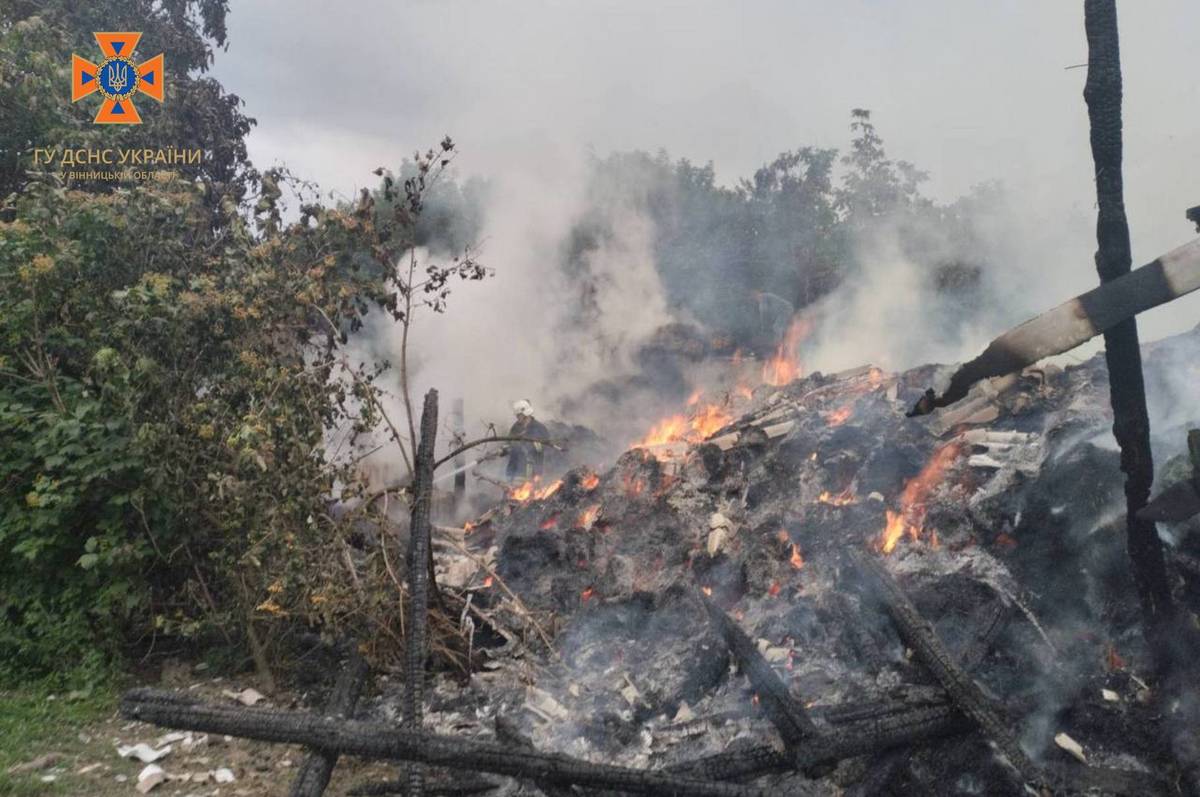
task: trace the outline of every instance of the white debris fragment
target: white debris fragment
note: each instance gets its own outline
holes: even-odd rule
[[[676,723],[687,722],[695,719],[695,715],[686,702],[681,702],[677,711],[672,721]]]
[[[253,688],[247,688],[238,693],[231,690],[224,690],[222,694],[241,703],[246,706],[252,706],[265,699],[265,696]]]
[[[138,792],[145,794],[149,792],[167,779],[166,773],[161,767],[156,764],[148,764],[139,774],[137,780],[136,788]]]
[[[202,734],[198,736],[193,736],[190,732],[180,744],[181,749],[186,753],[190,753],[201,747],[205,746],[208,742],[208,734]]]
[[[529,686],[526,692],[526,706],[537,713],[556,721],[567,721],[570,717],[570,713],[550,694],[536,687]]]
[[[181,741],[191,736],[191,734],[177,731],[172,731],[158,738],[154,743],[154,747],[159,748],[172,743]]]
[[[85,766],[76,771],[76,775],[85,775],[103,766],[99,761]]]
[[[48,774],[40,776],[40,781],[47,783],[51,783],[56,781],[58,777],[56,774]]]
[[[135,758],[144,763],[149,764],[158,761],[170,754],[172,749],[171,745],[167,745],[158,749],[153,748],[145,743],[140,743],[130,746],[118,746],[117,751],[119,756],[123,758]]]
[[[1060,732],[1054,738],[1055,743],[1082,763],[1086,764],[1087,760],[1083,749],[1081,745],[1066,733]]]
[[[1120,698],[1119,694],[1114,691],[1107,689],[1101,689],[1101,693],[1104,700],[1110,702],[1119,702]]]
[[[724,526],[711,529],[708,535],[706,545],[706,551],[710,557],[714,556],[724,548],[729,536],[728,527]]]
[[[232,770],[225,767],[221,767],[212,772],[213,779],[219,784],[225,784],[234,782],[236,778]]]

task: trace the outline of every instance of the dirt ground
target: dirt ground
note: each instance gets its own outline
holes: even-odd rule
[[[8,788],[0,788],[0,792],[15,795],[97,795],[101,797],[138,797],[138,775],[148,765],[134,758],[121,758],[116,748],[144,743],[157,750],[170,743],[171,751],[155,763],[165,771],[167,779],[147,792],[154,797],[284,797],[306,753],[302,748],[196,733],[171,741],[164,738],[172,731],[140,722],[131,722],[120,717],[114,709],[107,717],[75,727],[64,727],[60,737],[9,771]],[[203,668],[180,663],[165,666],[161,680],[150,685],[187,690],[211,702],[235,704],[233,693],[258,686],[251,678],[244,681],[210,676]],[[343,757],[336,768],[326,795],[345,795],[350,788],[361,783],[393,780],[401,775],[396,766]],[[265,697],[257,706],[303,708],[303,702],[295,693],[283,691]],[[233,782],[217,783],[215,777],[218,768],[232,771]]]

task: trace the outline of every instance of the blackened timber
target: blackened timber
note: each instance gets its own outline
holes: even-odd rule
[[[426,565],[431,553],[431,504],[438,408],[436,390],[431,389],[425,396],[420,426],[421,436],[414,460],[414,497],[411,515],[410,543],[408,554],[409,589],[409,613],[406,646],[406,684],[404,706],[404,726],[411,731],[419,730],[422,723],[425,670],[428,645],[428,605],[431,568]],[[409,766],[407,797],[421,797],[423,790],[420,766]]]
[[[837,761],[869,753],[877,753],[969,730],[972,724],[952,705],[943,702],[913,708],[902,703],[881,703],[875,708],[856,707],[851,715],[856,718],[838,724],[825,734],[801,745],[794,751],[783,752],[764,745],[732,750],[669,766],[664,770],[680,776],[718,780],[743,780],[777,772],[790,771],[817,763]]]
[[[1125,491],[1127,507],[1127,546],[1152,646],[1162,649],[1161,636],[1174,613],[1161,542],[1154,523],[1137,517],[1137,513],[1147,504],[1153,480],[1153,462],[1150,445],[1150,434],[1137,322],[1131,318],[1105,332],[1105,357],[1109,375],[1114,435],[1121,451],[1121,468],[1126,476]],[[1123,198],[1122,85],[1116,5],[1115,0],[1085,0],[1085,26],[1089,51],[1087,79],[1084,92],[1090,123],[1090,141],[1094,163],[1098,213],[1096,267],[1102,284],[1128,275],[1131,265],[1130,235]]]
[[[1044,778],[1039,769],[1025,754],[1011,730],[1012,724],[1002,716],[998,707],[989,700],[978,685],[954,660],[952,655],[898,584],[881,564],[874,559],[856,552],[851,555],[856,564],[876,585],[885,608],[905,643],[913,650],[914,654],[942,686],[958,708],[975,722],[1028,783],[1041,784]]]
[[[759,698],[762,706],[768,717],[778,730],[785,744],[791,749],[818,735],[818,730],[802,705],[792,697],[787,687],[760,653],[754,643],[727,614],[705,597],[700,596],[710,618],[742,672],[746,675]]]
[[[142,688],[129,691],[122,697],[120,709],[124,717],[176,729],[222,734],[275,743],[295,744],[330,752],[373,759],[397,760],[555,783],[644,794],[683,797],[766,797],[765,791],[737,784],[706,782],[678,777],[668,773],[591,763],[560,754],[534,752],[487,741],[458,738],[355,720],[338,720],[306,712],[207,705],[187,695]]]
[[[498,740],[506,744],[532,751],[535,747],[532,741],[520,731],[514,721],[505,717],[498,715],[495,720],[495,727]],[[568,787],[562,787],[544,780],[534,781],[534,785],[548,797],[570,797],[574,792]]]
[[[370,667],[359,653],[355,644],[351,642],[348,646],[347,659],[337,678],[326,708],[326,713],[330,716],[341,719],[348,719],[352,717],[366,682]],[[289,792],[290,797],[321,797],[329,782],[338,757],[337,753],[315,750],[308,754],[300,768]]]

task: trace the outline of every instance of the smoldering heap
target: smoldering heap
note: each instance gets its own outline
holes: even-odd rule
[[[1110,440],[1107,377],[1102,357],[1063,369],[1048,365],[977,385],[961,403],[939,414],[909,419],[904,411],[949,373],[939,365],[893,374],[871,367],[695,397],[602,472],[577,467],[553,483],[525,485],[463,530],[440,528],[435,538],[438,581],[467,600],[459,621],[470,631],[472,676],[438,675],[426,693],[424,731],[683,778],[683,786],[640,785],[641,793],[697,793],[686,783],[740,782],[757,794],[1024,794],[1029,785],[1047,791],[1130,794],[1167,793],[1173,758],[1163,745],[1122,531],[1122,474]],[[1196,383],[1200,330],[1146,347],[1148,380],[1167,404],[1182,397],[1176,385]],[[446,771],[441,788],[501,794],[580,794],[560,767],[546,765],[542,777],[488,779]],[[1178,529],[1176,588],[1194,606],[1198,583],[1184,529]],[[403,696],[386,687],[360,714],[395,727]],[[1162,423],[1162,445],[1180,448],[1183,427]],[[512,775],[515,767],[488,761],[461,766]],[[1192,407],[1160,407],[1162,417],[1183,423]],[[159,697],[145,697],[130,714],[145,716]],[[375,783],[373,794],[404,787]]]
[[[856,559],[879,561],[963,668],[973,676],[1023,757],[1083,790],[1153,792],[1169,759],[1159,740],[1145,678],[1149,668],[1124,552],[1121,475],[1108,435],[1107,378],[1101,357],[1064,370],[1051,365],[980,385],[959,405],[944,414],[909,420],[904,411],[946,373],[933,365],[894,375],[869,367],[829,376],[814,374],[779,388],[761,385],[743,405],[729,397],[718,411],[739,417],[689,444],[686,424],[674,423],[680,434],[634,447],[603,475],[581,468],[484,516],[466,535],[467,546],[494,564],[494,573],[533,612],[553,619],[560,657],[539,663],[497,661],[475,677],[472,693],[481,702],[451,714],[484,730],[497,710],[514,714],[537,747],[635,766],[681,766],[711,754],[741,749],[765,768],[795,770],[776,759],[755,758],[764,747],[791,748],[765,706],[764,685],[732,671],[747,668],[711,616],[713,607],[736,624],[820,732],[851,726],[866,737],[833,769],[768,774],[761,782],[773,794],[793,789],[832,794],[857,783],[868,792],[1020,793],[1022,779],[998,740],[980,732],[890,622],[886,594]],[[1147,347],[1151,382],[1194,377],[1199,332]],[[954,718],[922,738],[872,733],[883,720],[934,707]],[[480,574],[475,599],[481,608],[506,599],[492,581]],[[696,405],[690,420],[717,414],[711,406]],[[1167,427],[1176,448],[1184,436]]]

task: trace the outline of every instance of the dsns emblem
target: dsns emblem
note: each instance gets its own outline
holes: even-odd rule
[[[72,57],[72,103],[99,91],[104,98],[94,120],[95,124],[140,124],[142,120],[134,104],[134,96],[141,94],[162,103],[164,96],[164,57],[161,53],[139,64],[135,64],[132,58],[141,36],[141,32],[98,32],[93,34],[105,58],[98,66],[75,53]]]

